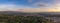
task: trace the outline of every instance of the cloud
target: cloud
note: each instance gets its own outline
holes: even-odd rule
[[[49,5],[48,3],[38,2],[33,4],[34,6],[45,7]]]
[[[17,5],[11,4],[0,4],[0,10],[3,10],[1,11],[6,10],[10,10],[8,9],[13,8]]]
[[[30,1],[30,3],[34,1],[32,0],[28,0],[29,3]]]
[[[39,2],[41,0],[26,0],[30,3],[35,2]]]
[[[19,11],[26,12],[43,12],[44,10],[43,9],[35,8],[23,8],[18,10],[21,10]]]

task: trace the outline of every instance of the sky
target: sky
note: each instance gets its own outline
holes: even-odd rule
[[[27,12],[60,12],[60,0],[0,0],[0,11],[14,11]]]

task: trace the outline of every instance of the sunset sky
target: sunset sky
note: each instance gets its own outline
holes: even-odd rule
[[[0,11],[16,11],[29,12],[60,12],[60,0],[0,0]]]

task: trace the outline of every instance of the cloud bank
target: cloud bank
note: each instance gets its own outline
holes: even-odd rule
[[[1,4],[0,7],[0,11],[17,11],[28,12],[60,12],[60,4],[55,4],[49,7],[43,8],[38,8],[40,7],[36,8],[26,7],[21,7],[17,8],[16,5],[12,4]],[[47,6],[45,4],[42,6]],[[15,9],[15,7],[16,7],[16,8]]]

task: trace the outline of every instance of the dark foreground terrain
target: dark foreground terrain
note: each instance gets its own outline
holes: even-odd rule
[[[43,12],[39,13],[29,13],[17,12],[7,11],[3,11],[5,12],[0,11],[0,23],[60,23],[60,13],[56,12],[57,13],[51,12],[48,13],[48,12],[41,13]]]
[[[53,23],[53,20],[46,19],[45,17],[41,17],[35,16],[22,16],[10,15],[0,15],[0,23]]]

